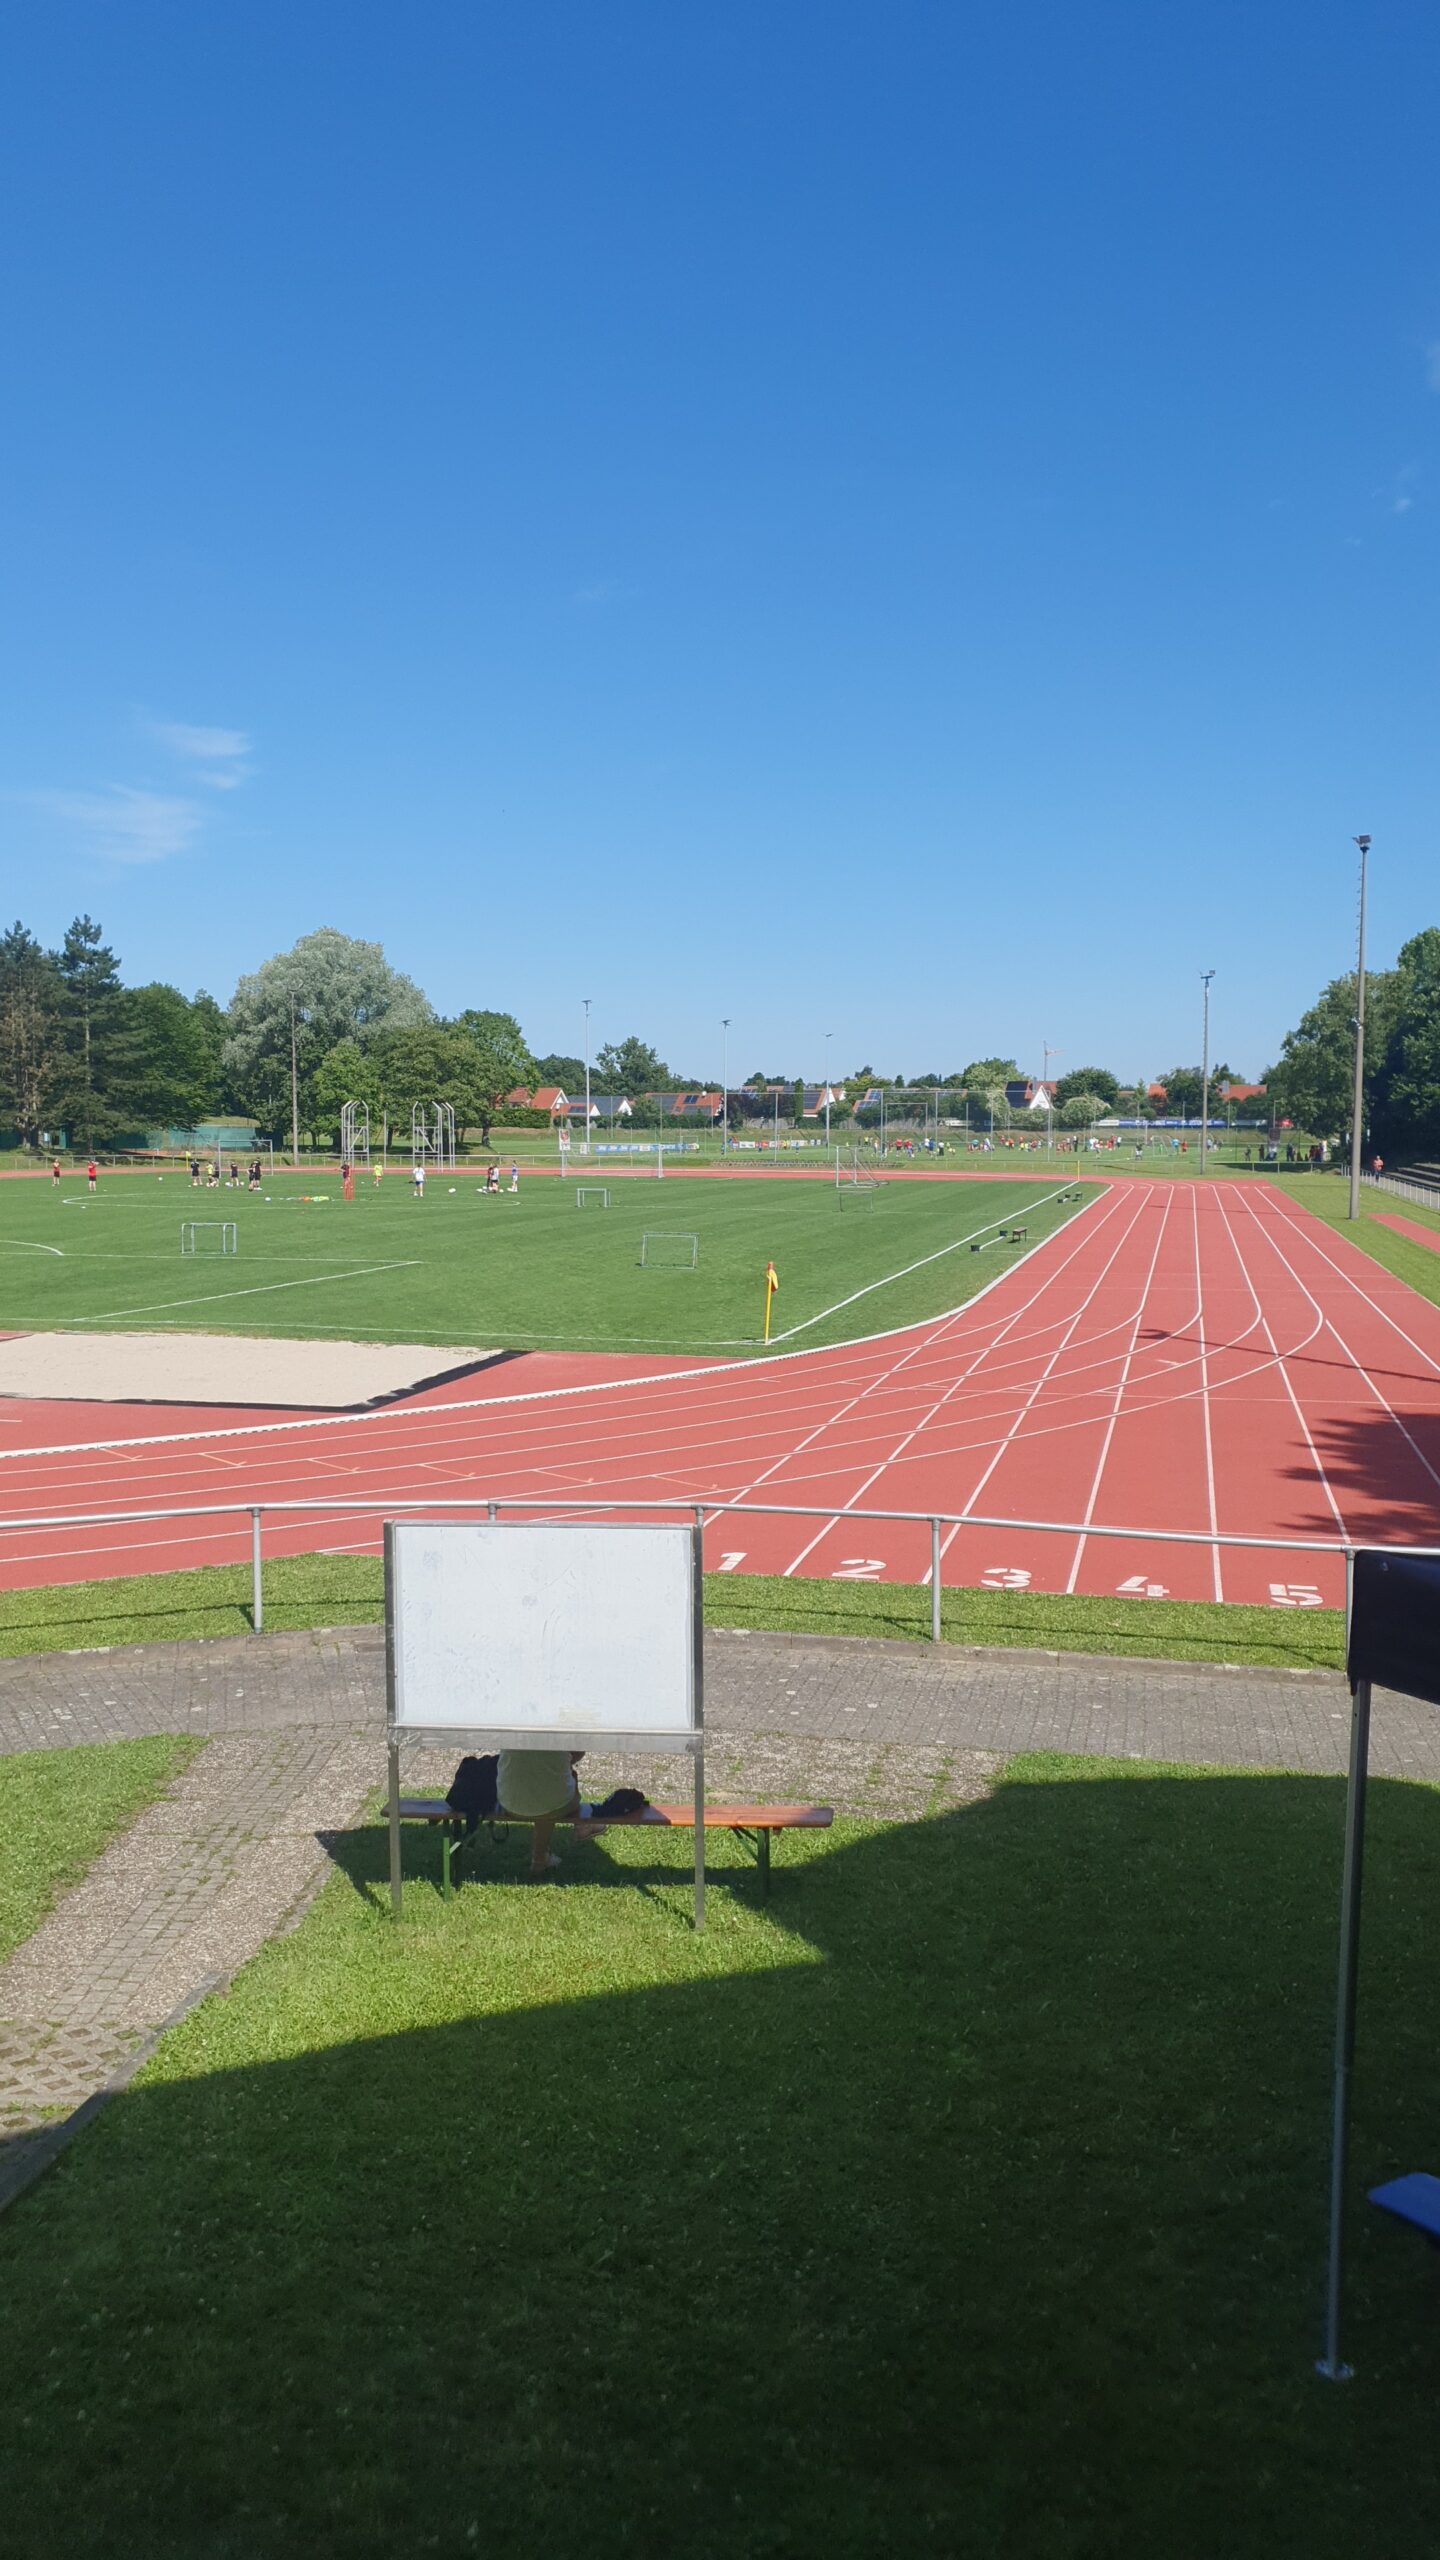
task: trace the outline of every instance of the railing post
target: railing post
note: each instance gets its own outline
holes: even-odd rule
[[[487,1516],[489,1521],[493,1523],[498,1517],[498,1502],[493,1498],[488,1501],[487,1508]]]
[[[938,1643],[941,1639],[941,1521],[938,1515],[931,1518],[931,1641]]]
[[[251,1506],[252,1618],[252,1632],[259,1633],[263,1627],[262,1542],[262,1505],[256,1504]]]

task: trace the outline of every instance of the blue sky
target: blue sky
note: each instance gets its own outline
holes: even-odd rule
[[[637,1028],[685,1074],[716,1073],[728,1013],[730,1070],[851,1068],[944,1073],[987,1051],[1151,1073],[1198,1051],[1199,969],[1213,966],[1215,1050],[1250,1074],[1353,947],[1353,832],[1373,833],[1373,956],[1440,916],[1436,703],[1440,482],[1440,207],[1433,127],[1440,26],[1431,5],[961,5],[961,0],[584,0],[584,5],[53,0],[8,16],[0,48],[4,333],[0,903],[52,939],[80,906],[101,918],[127,970],[229,995],[237,974],[321,921],[379,939],[440,1005],[513,1008],[538,1049],[576,1049],[587,995],[598,1042]]]

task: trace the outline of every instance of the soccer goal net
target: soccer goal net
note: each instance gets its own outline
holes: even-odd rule
[[[578,1186],[576,1190],[576,1204],[578,1208],[597,1207],[607,1209],[610,1205],[610,1197],[608,1187],[598,1186]]]
[[[676,1231],[645,1231],[641,1237],[640,1266],[646,1268],[689,1269],[698,1266],[698,1234]]]
[[[232,1221],[191,1221],[182,1222],[180,1233],[180,1249],[182,1255],[214,1253],[233,1256],[238,1250],[236,1223]]]

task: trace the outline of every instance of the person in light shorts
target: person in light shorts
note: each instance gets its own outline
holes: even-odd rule
[[[529,1874],[532,1880],[543,1880],[561,1864],[549,1846],[557,1822],[563,1818],[573,1818],[576,1840],[594,1839],[606,1826],[587,1818],[580,1802],[576,1770],[584,1752],[513,1749],[500,1751],[497,1776],[497,1819],[529,1820],[533,1826]]]

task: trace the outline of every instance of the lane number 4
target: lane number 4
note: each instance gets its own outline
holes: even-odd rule
[[[1167,1587],[1148,1579],[1142,1574],[1137,1574],[1117,1585],[1117,1593],[1121,1595],[1160,1598],[1169,1596]]]

